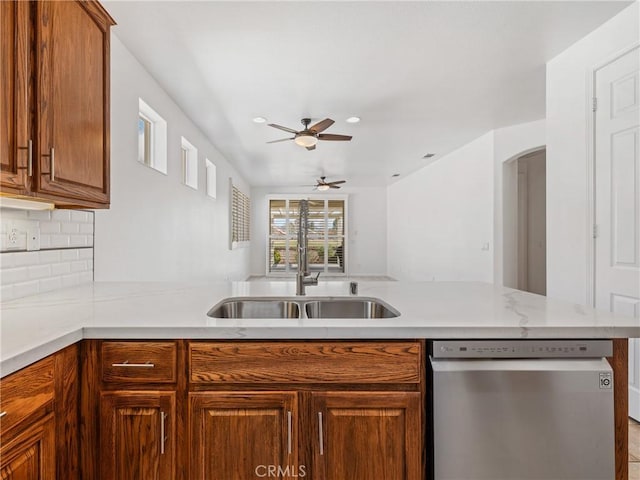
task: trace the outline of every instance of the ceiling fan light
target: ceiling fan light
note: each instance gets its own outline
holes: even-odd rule
[[[318,139],[314,136],[310,134],[300,134],[298,135],[297,135],[294,141],[297,145],[304,147],[310,147],[315,145],[318,141]]]
[[[330,186],[325,184],[321,185],[320,184],[317,188],[318,191],[326,191],[330,189]]]

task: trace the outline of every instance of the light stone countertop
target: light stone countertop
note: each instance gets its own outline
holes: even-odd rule
[[[257,282],[165,283],[96,283],[2,303],[0,314],[0,377],[9,374],[84,338],[139,339],[404,339],[424,338],[431,339],[494,338],[516,339],[537,338],[640,338],[640,320],[597,311],[590,308],[485,283],[473,282],[359,282],[359,297],[378,297],[401,312],[400,317],[385,319],[215,319],[205,315],[209,309],[224,298],[235,296],[295,296],[295,281],[263,281]],[[348,281],[320,281],[318,286],[307,288],[307,296],[348,296]]]

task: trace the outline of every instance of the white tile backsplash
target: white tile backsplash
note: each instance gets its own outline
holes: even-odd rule
[[[0,245],[0,299],[4,301],[86,283],[93,282],[93,264],[94,218],[93,212],[72,210],[30,211],[6,209],[0,209],[0,234],[2,238]],[[26,228],[40,230],[40,251],[26,251]],[[8,240],[9,228],[18,230],[18,242],[12,245]]]

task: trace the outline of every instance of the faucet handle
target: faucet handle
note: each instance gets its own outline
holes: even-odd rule
[[[315,277],[315,281],[317,282],[321,273],[320,270]]]

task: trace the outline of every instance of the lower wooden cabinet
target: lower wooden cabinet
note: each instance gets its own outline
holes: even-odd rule
[[[0,479],[5,480],[56,480],[55,426],[54,415],[51,413],[40,420],[32,424],[17,436],[0,447]]]
[[[298,471],[297,458],[298,422],[297,394],[293,392],[206,392],[189,394],[189,411],[191,458],[191,478],[213,480],[242,480],[265,477],[276,468],[291,473]]]
[[[312,392],[311,409],[315,417],[311,437],[317,440],[313,449],[312,463],[313,479],[361,479],[416,480],[422,479],[422,435],[420,394],[411,392],[348,392]]]
[[[175,478],[175,421],[176,415],[175,392],[137,391],[103,392],[100,402],[100,416],[99,453],[101,478],[119,480],[162,480]]]
[[[422,480],[424,473],[424,352],[422,342],[276,342],[203,342],[183,340],[148,342],[134,342],[91,340],[84,343],[82,363],[83,389],[81,434],[86,443],[81,450],[84,478],[95,480],[242,480],[265,478],[289,478],[321,480]]]

